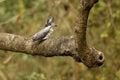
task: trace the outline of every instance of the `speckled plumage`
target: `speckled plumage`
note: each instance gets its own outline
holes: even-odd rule
[[[46,22],[45,28],[39,31],[39,32],[32,36],[32,40],[35,41],[40,41],[48,39],[50,35],[53,31],[53,28],[56,26],[54,22],[54,18],[53,17],[49,19],[48,18],[47,24]]]

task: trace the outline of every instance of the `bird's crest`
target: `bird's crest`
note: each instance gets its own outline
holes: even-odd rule
[[[48,19],[46,24],[45,27],[50,26],[55,26],[54,19],[53,17],[52,17]]]
[[[53,23],[54,22],[54,18],[52,17],[47,20],[48,25],[49,23]]]

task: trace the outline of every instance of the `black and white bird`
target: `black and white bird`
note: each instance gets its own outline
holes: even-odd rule
[[[54,18],[52,17],[49,19],[48,19],[44,29],[41,30],[35,34],[31,37],[33,41],[37,41],[40,42],[45,40],[49,38],[50,34],[53,32],[53,28],[57,25],[54,23]]]

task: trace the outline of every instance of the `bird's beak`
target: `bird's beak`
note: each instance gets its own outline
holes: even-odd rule
[[[54,23],[53,26],[56,27],[57,27],[57,24]]]
[[[57,24],[55,24],[55,27],[57,27]]]

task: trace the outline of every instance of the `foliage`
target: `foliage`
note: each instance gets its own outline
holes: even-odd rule
[[[48,58],[37,56],[32,56],[24,54],[18,53],[20,54],[16,54],[12,52],[6,51],[0,51],[0,80],[119,80],[120,78],[120,36],[120,26],[119,28],[120,22],[120,1],[118,0],[99,0],[99,1],[94,7],[91,11],[90,16],[89,14],[88,26],[87,37],[88,41],[91,45],[96,47],[103,51],[105,53],[106,59],[104,65],[98,68],[95,68],[89,69],[81,63],[76,63],[72,58],[68,57],[56,57]],[[0,32],[5,32],[22,35],[28,37],[32,35],[44,27],[46,21],[49,17],[54,16],[55,20],[58,25],[54,32],[51,36],[51,38],[54,38],[62,36],[69,35],[73,34],[75,24],[77,17],[77,12],[79,4],[79,0],[5,0],[2,2],[0,2]]]

